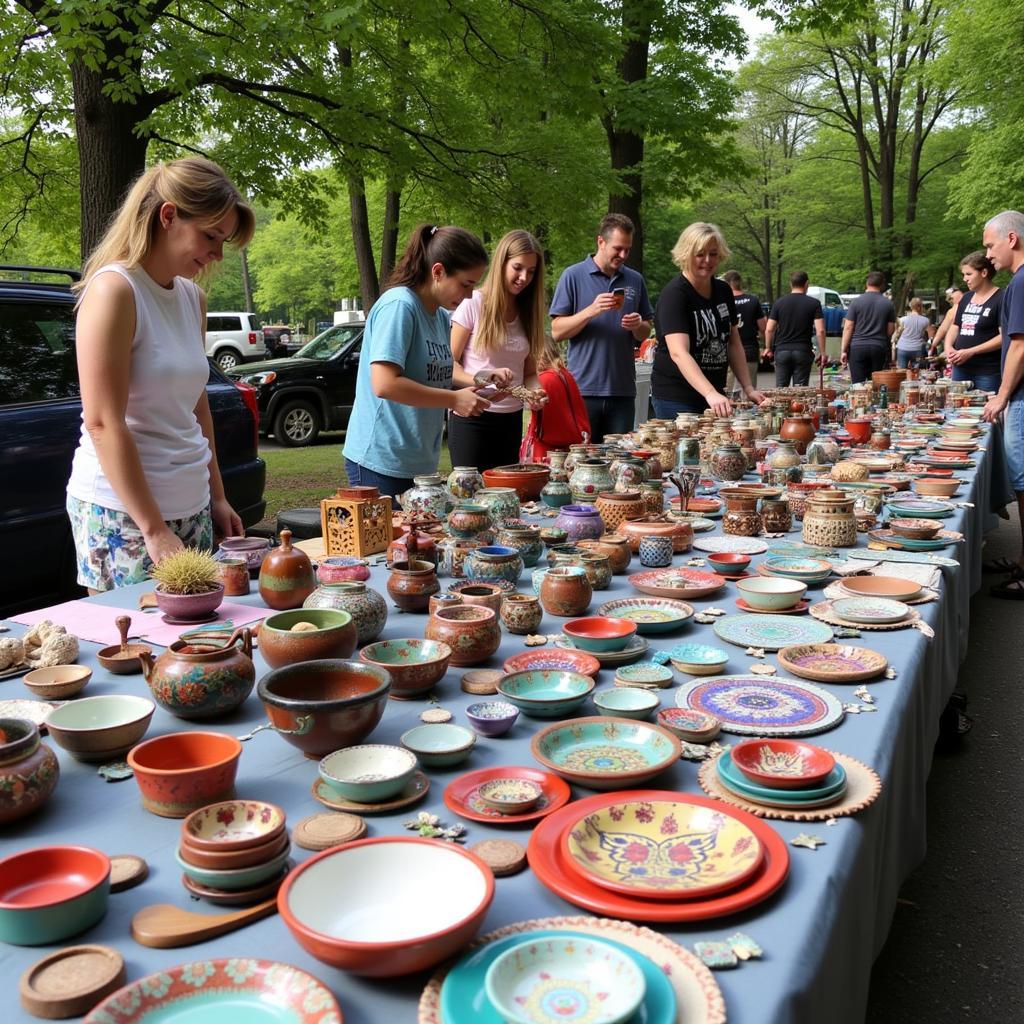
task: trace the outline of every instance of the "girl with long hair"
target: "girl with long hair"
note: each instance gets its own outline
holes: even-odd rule
[[[991,281],[996,273],[995,266],[984,252],[976,251],[965,256],[961,262],[960,269],[968,291],[961,298],[956,308],[952,325],[946,334],[945,351],[947,360],[952,366],[952,380],[972,380],[977,389],[997,393],[1001,383],[1001,339],[1000,320],[1003,292]]]
[[[244,248],[255,230],[254,214],[221,168],[206,159],[191,157],[153,166],[137,179],[102,240],[88,259],[78,285],[76,339],[83,426],[67,489],[67,506],[76,547],[79,583],[95,592],[143,581],[151,565],[186,545],[211,549],[215,534],[240,535],[243,523],[226,499],[215,452],[214,432],[206,390],[210,370],[205,353],[206,297],[194,280],[221,258],[225,241]]]
[[[452,317],[451,350],[456,366],[456,380],[469,385],[484,379],[501,388],[521,386],[537,392],[537,399],[528,403],[531,408],[539,408],[544,400],[536,364],[545,342],[544,259],[540,244],[528,231],[514,230],[499,239],[490,268],[484,287],[462,302]],[[510,394],[492,402],[488,410],[475,419],[456,414],[449,418],[449,445],[453,466],[476,466],[480,471],[516,462],[523,434],[523,401]]]

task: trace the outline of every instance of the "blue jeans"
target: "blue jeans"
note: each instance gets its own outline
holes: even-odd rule
[[[706,404],[697,404],[662,398],[652,397],[652,402],[656,416],[660,419],[674,419],[679,412],[702,414],[707,408]]]
[[[1016,399],[1010,401],[1005,411],[1003,423],[1005,456],[1010,485],[1018,495],[1024,492],[1024,399]]]
[[[952,381],[972,381],[976,389],[995,392],[999,389],[1001,382],[1001,373],[971,373],[970,360],[966,366],[953,366]]]
[[[346,475],[350,486],[376,486],[381,494],[394,498],[413,486],[413,478],[402,478],[387,476],[366,468],[346,458],[344,462]]]
[[[923,356],[921,352],[903,351],[897,349],[897,369],[915,368],[923,362]]]
[[[616,397],[582,396],[586,407],[591,428],[590,443],[601,443],[607,433],[626,433],[632,431],[635,425],[635,399],[631,397]]]

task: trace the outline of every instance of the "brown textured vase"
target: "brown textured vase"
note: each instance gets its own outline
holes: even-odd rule
[[[626,572],[630,565],[633,553],[628,539],[620,535],[606,534],[595,540],[580,541],[578,546],[594,553],[606,555],[609,559],[613,573],[618,575]]]
[[[262,563],[259,575],[259,590],[261,598],[268,607],[280,611],[301,607],[306,598],[316,589],[317,584],[311,561],[303,551],[291,545],[291,530],[282,530],[280,534],[281,545],[267,554]]]
[[[541,585],[539,595],[542,606],[547,613],[562,617],[572,617],[582,615],[590,605],[593,593],[591,584],[582,566],[563,566],[549,569],[544,575]]]
[[[644,517],[647,513],[646,504],[638,490],[603,493],[596,498],[595,506],[605,525],[605,530],[614,531],[623,522]]]
[[[392,566],[386,589],[398,609],[409,612],[426,612],[429,608],[429,597],[441,590],[434,565],[427,561],[414,560],[410,562],[395,562]]]
[[[426,638],[446,643],[452,650],[450,664],[454,666],[465,666],[479,664],[493,655],[500,645],[501,635],[496,614],[492,609],[479,606],[458,605],[450,608],[442,608],[428,620],[425,633]]]
[[[671,522],[659,517],[646,517],[641,519],[623,522],[617,530],[626,537],[633,553],[638,553],[640,540],[643,536],[665,536],[673,539],[673,551],[678,554],[689,550],[693,541],[693,532],[691,524],[677,521]]]

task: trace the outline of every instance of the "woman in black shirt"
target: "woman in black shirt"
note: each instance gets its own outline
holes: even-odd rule
[[[690,225],[682,232],[672,251],[673,262],[680,268],[681,274],[668,283],[661,292],[655,314],[657,345],[652,372],[652,398],[656,416],[670,420],[679,412],[700,412],[709,407],[719,416],[729,415],[733,406],[724,393],[729,366],[746,396],[759,404],[766,399],[751,380],[737,326],[737,319],[731,287],[714,276],[718,264],[730,254],[720,230],[713,224],[699,222]]]
[[[961,299],[957,307],[953,325],[947,332],[945,354],[953,367],[952,380],[971,380],[979,390],[998,392],[1001,381],[1001,342],[1000,319],[1002,292],[991,282],[997,270],[983,251],[976,251],[963,258],[960,268],[968,291]]]

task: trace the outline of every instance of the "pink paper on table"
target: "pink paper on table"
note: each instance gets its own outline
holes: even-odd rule
[[[260,620],[270,614],[270,610],[237,603],[225,602],[217,609],[218,620],[199,624],[173,625],[165,623],[158,611],[145,612],[96,603],[82,599],[12,616],[11,621],[30,626],[46,619],[64,627],[81,640],[108,646],[121,642],[115,619],[125,614],[132,620],[128,636],[142,639],[159,646],[168,646],[180,637],[182,633],[205,626],[212,627],[219,622],[231,621],[236,628]]]

